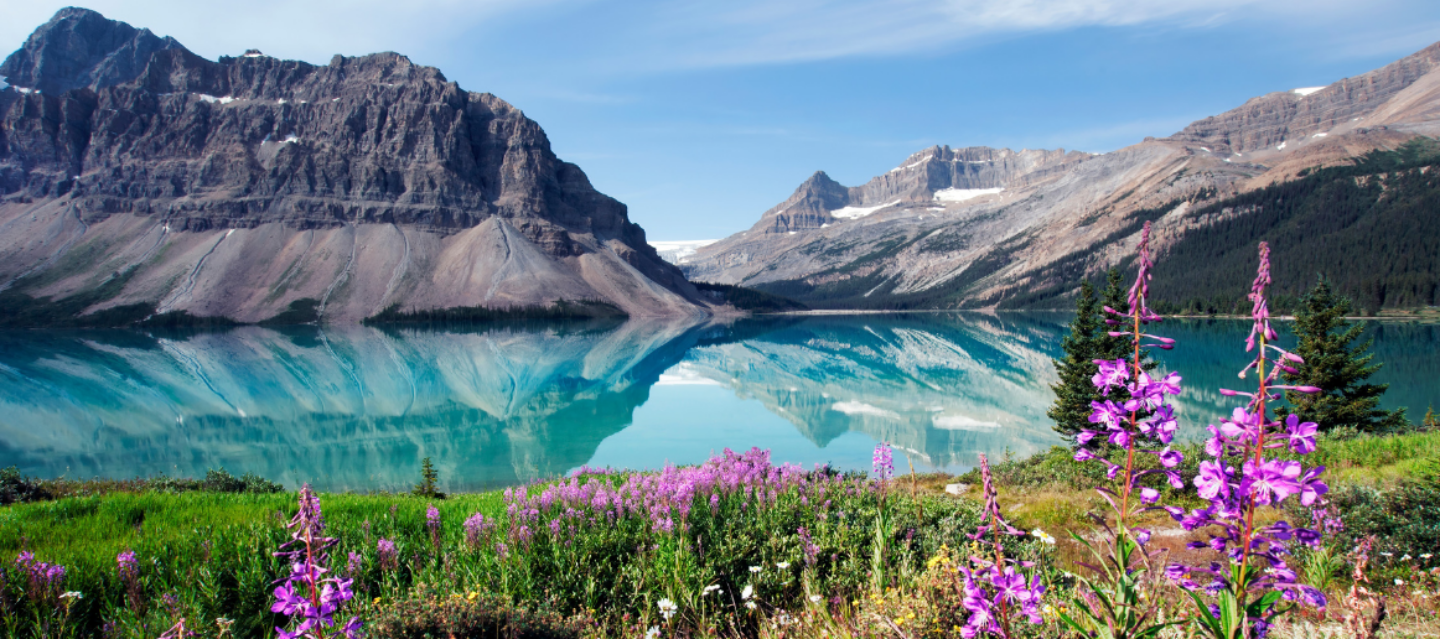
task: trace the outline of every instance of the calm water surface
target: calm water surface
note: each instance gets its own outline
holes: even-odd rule
[[[42,331],[0,332],[0,467],[15,465],[27,474],[45,477],[201,476],[209,467],[256,473],[293,487],[307,480],[327,490],[403,489],[416,482],[422,457],[434,459],[446,490],[474,490],[552,476],[584,465],[643,468],[699,462],[723,448],[768,447],[776,460],[867,470],[876,441],[892,442],[900,469],[961,471],[975,464],[977,453],[1028,455],[1059,442],[1045,416],[1066,316],[1058,314],[903,314],[750,319],[722,325],[653,322],[552,324],[451,331],[354,327],[241,328],[220,332]],[[1228,411],[1233,402],[1215,389],[1237,386],[1247,324],[1223,321],[1170,321],[1161,332],[1181,341],[1161,364],[1183,372],[1186,390],[1177,404],[1190,432]],[[1440,326],[1376,323],[1368,328],[1378,360],[1387,363],[1379,379],[1392,384],[1386,405],[1411,407],[1414,419],[1440,396]]]

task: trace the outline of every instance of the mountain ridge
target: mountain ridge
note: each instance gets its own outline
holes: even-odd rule
[[[1387,66],[1313,90],[1277,92],[1254,98],[1237,108],[1193,123],[1168,138],[1151,138],[1109,153],[934,147],[924,149],[859,188],[827,183],[827,193],[847,195],[826,200],[806,190],[816,182],[813,175],[788,200],[765,212],[755,226],[703,248],[680,262],[691,279],[758,288],[815,306],[836,308],[997,307],[1008,299],[1058,285],[1070,288],[1131,256],[1142,220],[1157,224],[1157,248],[1162,250],[1190,229],[1213,222],[1186,217],[1187,211],[1308,174],[1314,167],[1343,164],[1374,150],[1395,150],[1416,137],[1440,135],[1440,46],[1439,42]],[[783,223],[793,206],[803,224]]]
[[[251,323],[278,316],[298,303],[315,305],[318,321],[358,321],[390,309],[423,311],[457,307],[524,308],[567,302],[604,302],[635,316],[704,315],[717,310],[647,244],[643,229],[629,221],[625,205],[595,190],[581,168],[556,158],[541,127],[495,95],[465,91],[438,71],[393,53],[333,58],[327,66],[252,54],[209,61],[168,40],[83,9],[63,9],[2,64],[11,84],[0,96],[0,290],[54,303],[107,293],[80,309],[81,317],[123,307],[140,316],[177,312]],[[139,68],[127,61],[149,51]]]

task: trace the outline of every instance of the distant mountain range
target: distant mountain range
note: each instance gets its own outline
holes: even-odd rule
[[[271,58],[255,51],[210,62],[176,42],[84,9],[66,8],[55,15],[0,65],[0,324],[23,325],[294,321],[349,321],[457,309],[601,308],[634,316],[703,316],[715,308],[674,267],[661,259],[621,203],[595,190],[579,167],[556,158],[541,127],[495,95],[465,91],[439,72],[392,53],[334,59],[324,66]]]
[[[1168,265],[1178,286],[1154,290],[1170,306],[1227,311],[1247,288],[1256,240],[1283,237],[1296,259],[1277,254],[1277,268],[1287,269],[1282,291],[1292,296],[1312,284],[1318,271],[1340,279],[1341,290],[1371,307],[1437,303],[1440,286],[1440,185],[1430,171],[1440,155],[1428,139],[1440,133],[1440,43],[1380,69],[1326,86],[1281,91],[1258,97],[1233,110],[1195,122],[1169,138],[1151,139],[1107,154],[937,146],[915,153],[895,168],[858,187],[845,187],[818,171],[750,228],[677,260],[691,280],[752,287],[821,307],[881,308],[966,307],[1032,308],[1065,306],[1080,281],[1129,262],[1143,222],[1154,221],[1159,250],[1188,260]]]

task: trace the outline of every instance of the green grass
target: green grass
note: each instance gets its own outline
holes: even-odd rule
[[[550,522],[569,521],[558,507],[544,507],[528,524],[531,533],[514,536],[523,520],[511,519],[502,492],[463,494],[436,501],[408,495],[321,494],[327,534],[339,539],[329,561],[332,571],[355,578],[357,596],[345,612],[366,619],[395,618],[395,610],[409,610],[428,597],[475,593],[483,601],[502,601],[556,613],[562,618],[593,617],[607,632],[621,634],[656,622],[658,599],[672,598],[683,610],[675,623],[695,631],[753,633],[756,616],[739,604],[738,593],[751,584],[769,610],[802,608],[810,592],[853,596],[879,583],[903,588],[942,544],[958,545],[977,520],[974,503],[929,495],[880,497],[863,479],[835,479],[840,487],[821,497],[795,484],[759,501],[736,490],[723,491],[713,507],[706,493],[695,495],[691,512],[670,532],[659,530],[642,514],[613,520],[574,520],[552,533]],[[229,618],[233,637],[264,637],[285,620],[268,612],[275,581],[289,572],[273,554],[289,537],[285,525],[296,509],[294,493],[133,492],[119,491],[7,506],[0,510],[0,566],[10,567],[21,550],[68,569],[62,589],[83,592],[64,617],[59,606],[27,593],[24,575],[13,569],[0,580],[0,637],[95,636],[110,622],[113,636],[154,638],[181,618],[203,621],[202,636],[215,636],[214,618]],[[116,555],[128,549],[139,557],[144,603],[136,610],[116,569]],[[461,523],[476,512],[499,522],[494,535],[471,545]],[[383,567],[376,545],[381,538],[392,540],[400,552],[397,566]],[[426,527],[425,509],[436,505],[443,526],[438,547]],[[815,565],[807,565],[799,528],[809,530],[818,549]],[[721,585],[728,598],[701,595],[710,585]],[[629,476],[588,477],[589,481],[621,483]],[[355,571],[346,567],[353,552]],[[62,618],[67,630],[54,631]]]

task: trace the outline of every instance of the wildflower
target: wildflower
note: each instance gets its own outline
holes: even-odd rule
[[[1266,525],[1254,524],[1256,507],[1277,504],[1296,494],[1302,505],[1313,505],[1329,488],[1320,478],[1324,466],[1305,469],[1299,461],[1265,458],[1265,451],[1282,446],[1299,455],[1314,452],[1316,425],[1289,414],[1283,421],[1269,419],[1266,402],[1278,397],[1272,391],[1284,389],[1311,393],[1313,389],[1276,384],[1278,373],[1299,359],[1268,342],[1275,339],[1265,293],[1270,281],[1269,246],[1260,243],[1260,263],[1251,293],[1253,326],[1245,347],[1256,355],[1240,374],[1242,379],[1251,368],[1261,374],[1255,394],[1223,390],[1221,394],[1250,396],[1247,406],[1234,408],[1231,418],[1209,428],[1212,436],[1204,448],[1213,459],[1201,463],[1194,485],[1210,505],[1187,514],[1179,508],[1166,508],[1188,530],[1213,526],[1220,529],[1206,542],[1191,542],[1192,549],[1209,549],[1221,554],[1222,562],[1197,567],[1172,566],[1166,574],[1192,593],[1202,589],[1212,595],[1228,590],[1233,598],[1246,602],[1251,592],[1278,591],[1285,599],[1324,609],[1326,602],[1324,595],[1314,588],[1297,583],[1297,575],[1284,563],[1290,541],[1313,545],[1321,538],[1318,531],[1294,527],[1282,520]],[[1225,616],[1226,629],[1217,624],[1204,626],[1212,633],[1236,635],[1248,625],[1254,636],[1263,637],[1274,617],[1286,611],[1271,597],[1233,617]],[[1312,512],[1312,519],[1329,530],[1341,527],[1339,520],[1332,521],[1321,511]],[[1210,584],[1202,587],[1191,575],[1210,576]],[[1233,453],[1245,461],[1237,464],[1227,459]],[[1252,561],[1259,563],[1265,570],[1249,570]]]
[[[763,570],[763,566],[750,566],[748,570],[752,573],[759,573]]]
[[[882,482],[892,478],[894,468],[892,450],[888,443],[884,442],[880,442],[875,448],[872,459],[872,467],[877,479]]]
[[[756,610],[757,604],[753,601],[746,601],[744,605],[747,609],[752,610]]]
[[[721,590],[721,586],[717,584],[711,585],[705,587],[702,592],[702,596],[708,595],[712,593],[723,594]]]
[[[440,539],[441,527],[440,514],[438,510],[433,504],[428,504],[426,512],[426,525],[431,537],[433,546],[438,550],[440,547]]]
[[[809,600],[813,603],[817,603],[823,598],[819,595],[810,595]]]
[[[663,598],[657,601],[657,606],[662,617],[667,621],[675,614],[678,608],[674,602],[667,598]]]
[[[790,562],[777,562],[776,567],[781,570],[786,570],[790,567]]]
[[[382,568],[387,571],[395,570],[398,566],[398,552],[393,541],[381,537],[377,542],[377,552]]]
[[[1403,586],[1405,582],[1400,578],[1395,578],[1394,580],[1394,584],[1398,586]]]
[[[645,634],[645,639],[656,639],[660,636],[661,632],[659,628],[651,626],[653,627],[649,628]]]
[[[79,599],[83,598],[82,592],[77,591],[68,591],[60,595],[60,599]]]
[[[292,529],[292,540],[282,546],[282,551],[274,554],[291,562],[292,571],[274,591],[275,602],[270,611],[292,617],[295,627],[293,631],[277,628],[277,633],[284,639],[295,637],[316,638],[326,636],[325,630],[335,626],[333,615],[343,603],[353,598],[352,579],[329,578],[322,576],[329,572],[325,565],[328,559],[326,550],[336,543],[335,539],[322,536],[325,526],[319,499],[306,483],[299,492],[299,509],[287,527]],[[352,617],[338,632],[348,639],[357,639],[360,628],[359,618]]]
[[[1043,543],[1049,545],[1056,545],[1056,539],[1041,529],[1037,528],[1030,532],[1030,534],[1038,539]]]
[[[753,596],[754,592],[753,585],[747,584],[742,590],[742,600],[750,600]]]

